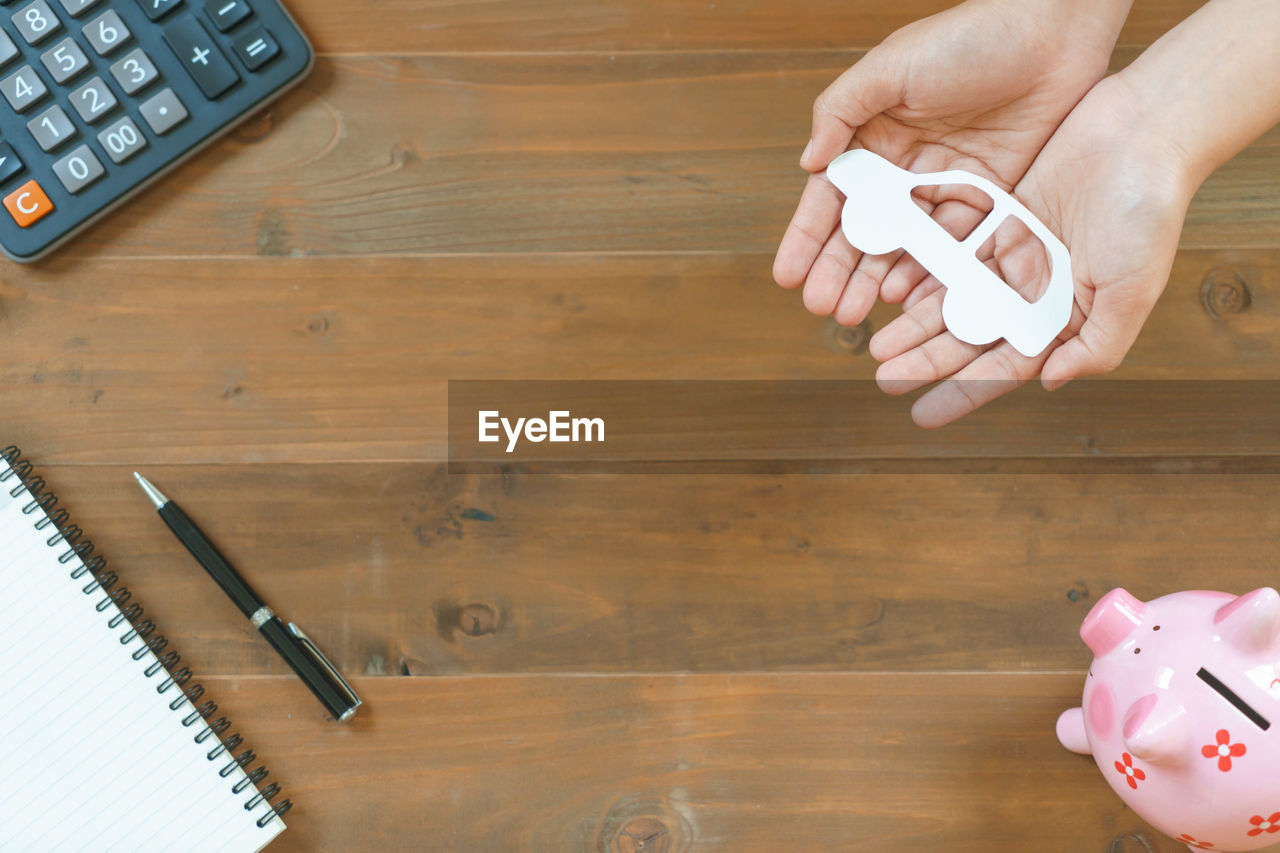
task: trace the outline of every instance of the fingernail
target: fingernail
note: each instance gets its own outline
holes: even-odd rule
[[[813,142],[811,138],[807,144],[800,159],[800,162],[802,166],[806,163],[813,149]]]

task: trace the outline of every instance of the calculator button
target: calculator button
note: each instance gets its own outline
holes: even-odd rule
[[[18,56],[19,50],[7,33],[0,29],[0,67],[8,63]]]
[[[235,52],[250,71],[257,70],[279,54],[280,48],[268,31],[263,28],[258,27],[236,40],[233,45]]]
[[[69,96],[70,103],[84,121],[93,124],[111,112],[117,104],[117,100],[111,90],[100,77],[95,76],[79,88],[72,92]]]
[[[128,116],[124,116],[97,135],[98,141],[107,152],[114,163],[123,163],[147,146],[147,142],[132,120]]]
[[[126,93],[131,95],[144,88],[158,78],[159,74],[148,56],[139,47],[135,49],[110,66],[110,72]]]
[[[89,61],[83,52],[72,38],[67,37],[41,56],[41,61],[57,83],[63,83],[79,74],[89,66]]]
[[[69,193],[75,194],[105,175],[105,168],[87,145],[81,145],[66,156],[53,164],[53,171]]]
[[[77,17],[102,1],[100,0],[60,0],[61,4],[68,14],[73,17]]]
[[[205,5],[205,11],[219,31],[226,32],[240,22],[251,15],[252,11],[245,0],[208,0]]]
[[[19,226],[25,228],[30,226],[54,210],[54,207],[36,180],[32,179],[4,198],[3,203]]]
[[[61,23],[44,0],[36,0],[13,15],[11,19],[19,32],[28,43],[33,45],[39,43],[55,33],[61,28]]]
[[[6,182],[18,174],[25,170],[25,166],[8,143],[0,143],[0,183]]]
[[[47,88],[35,70],[30,65],[24,65],[7,78],[0,82],[0,91],[13,109],[20,113],[28,109],[43,98],[48,92]]]
[[[238,82],[239,77],[207,31],[195,17],[183,17],[164,30],[164,39],[208,99],[216,98]]]
[[[114,10],[108,10],[85,26],[83,30],[83,34],[97,53],[102,56],[108,55],[129,41],[131,37],[130,31]]]
[[[56,148],[78,135],[78,131],[64,111],[60,106],[54,105],[32,119],[27,125],[28,130],[43,150],[47,152]]]
[[[139,110],[143,118],[157,135],[163,135],[182,122],[188,117],[188,113],[184,106],[172,89],[166,88],[140,105]]]
[[[136,0],[149,19],[153,20],[158,20],[182,4],[183,0]]]

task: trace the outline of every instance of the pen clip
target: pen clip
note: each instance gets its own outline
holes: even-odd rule
[[[330,677],[334,684],[344,692],[352,707],[339,718],[339,722],[345,722],[353,715],[362,702],[351,686],[308,636],[294,623],[290,622],[287,627],[291,634],[298,640],[301,647],[309,653],[313,658]]]

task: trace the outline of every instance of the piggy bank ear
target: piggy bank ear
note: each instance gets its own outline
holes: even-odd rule
[[[1101,657],[1126,640],[1141,623],[1146,611],[1145,604],[1122,588],[1115,588],[1096,603],[1083,621],[1080,631],[1081,637],[1097,657]]]
[[[1215,627],[1220,637],[1242,651],[1251,652],[1262,652],[1275,647],[1280,639],[1280,593],[1270,587],[1264,587],[1235,598],[1217,610],[1215,617]]]
[[[1187,755],[1189,740],[1185,708],[1181,704],[1170,701],[1167,697],[1162,702],[1153,692],[1135,701],[1126,712],[1123,729],[1125,748],[1136,757],[1157,764],[1168,764],[1177,763]]]

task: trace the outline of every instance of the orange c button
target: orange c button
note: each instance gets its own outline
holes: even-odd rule
[[[55,208],[36,180],[30,180],[12,193],[5,197],[3,201],[5,207],[20,227],[27,228],[49,213]]]

